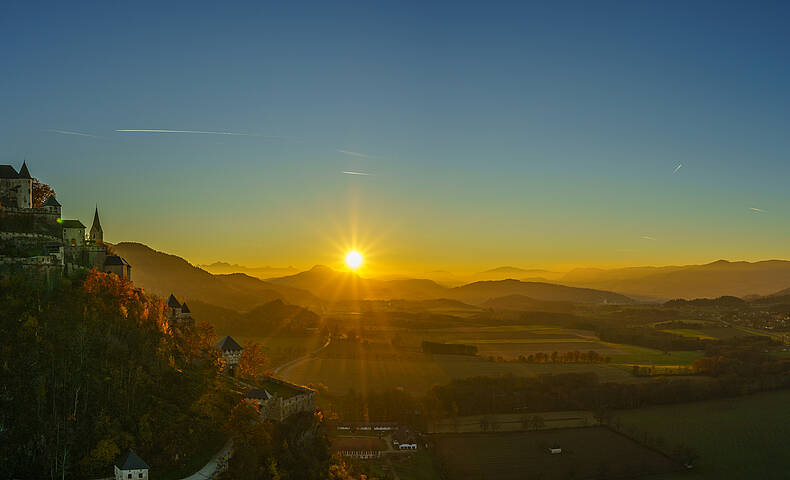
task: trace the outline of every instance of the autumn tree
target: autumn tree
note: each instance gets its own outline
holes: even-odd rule
[[[51,196],[56,196],[55,192],[53,188],[47,184],[40,182],[38,179],[34,178],[32,180],[32,204],[33,208],[40,208],[45,201]]]
[[[268,364],[268,360],[264,355],[262,346],[256,342],[249,341],[245,345],[240,358],[238,368],[238,373],[241,377],[253,379],[263,376],[267,373],[266,368]]]

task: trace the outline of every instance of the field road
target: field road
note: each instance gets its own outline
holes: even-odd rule
[[[232,451],[232,440],[229,440],[220,451],[214,455],[206,465],[197,472],[190,476],[181,480],[204,480],[213,478],[218,472],[221,461],[227,458]]]
[[[331,342],[331,334],[322,346],[316,349],[315,350],[295,359],[285,363],[275,368],[273,371],[274,374],[277,374],[284,369],[308,359],[328,346]]]

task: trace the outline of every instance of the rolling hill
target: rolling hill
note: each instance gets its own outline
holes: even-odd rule
[[[306,328],[313,328],[319,325],[319,316],[311,311],[296,305],[287,304],[278,299],[258,306],[244,313],[210,304],[198,300],[190,302],[190,308],[195,318],[207,321],[213,324],[219,336],[230,335],[243,336],[256,336],[282,334],[304,334]]]
[[[742,297],[750,295],[768,295],[783,289],[790,287],[790,261],[772,260],[753,262],[720,260],[708,264],[698,265],[655,267],[636,267],[606,270],[598,269],[576,269],[563,276],[559,281],[567,285],[615,291],[634,297],[647,297],[664,300],[678,298],[690,299],[699,298],[715,298],[728,295]]]
[[[449,297],[469,303],[480,304],[490,299],[512,295],[521,295],[535,300],[546,301],[555,301],[594,304],[606,303],[617,304],[632,304],[634,300],[626,296],[614,292],[583,288],[579,288],[540,282],[527,282],[509,279],[496,281],[481,281],[450,289]]]
[[[132,266],[132,280],[147,291],[165,297],[174,292],[178,298],[188,300],[190,304],[197,300],[238,311],[245,311],[274,300],[283,300],[289,303],[310,307],[320,306],[322,302],[310,293],[283,285],[271,284],[243,274],[221,275],[213,275],[192,265],[181,257],[156,251],[145,245],[138,243],[123,242],[112,246],[116,253],[125,258]]]
[[[514,294],[490,299],[483,302],[479,306],[494,310],[529,311],[551,312],[558,313],[571,313],[573,310],[573,303],[561,301],[541,301],[522,295]]]

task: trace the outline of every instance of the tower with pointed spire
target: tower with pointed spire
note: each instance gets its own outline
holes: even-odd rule
[[[103,231],[100,222],[98,212],[98,207],[96,206],[92,225],[89,234],[89,239],[92,243],[97,244],[103,243]]]

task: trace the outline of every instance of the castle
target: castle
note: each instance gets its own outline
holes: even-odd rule
[[[61,219],[62,206],[53,194],[38,204],[34,200],[34,182],[25,161],[19,171],[10,165],[0,165],[0,277],[19,273],[51,283],[64,276],[70,276],[92,268],[115,274],[122,278],[131,279],[131,265],[122,258],[108,253],[108,248],[103,239],[103,234],[97,206],[90,231],[86,237],[86,228],[81,221],[74,219]]]

